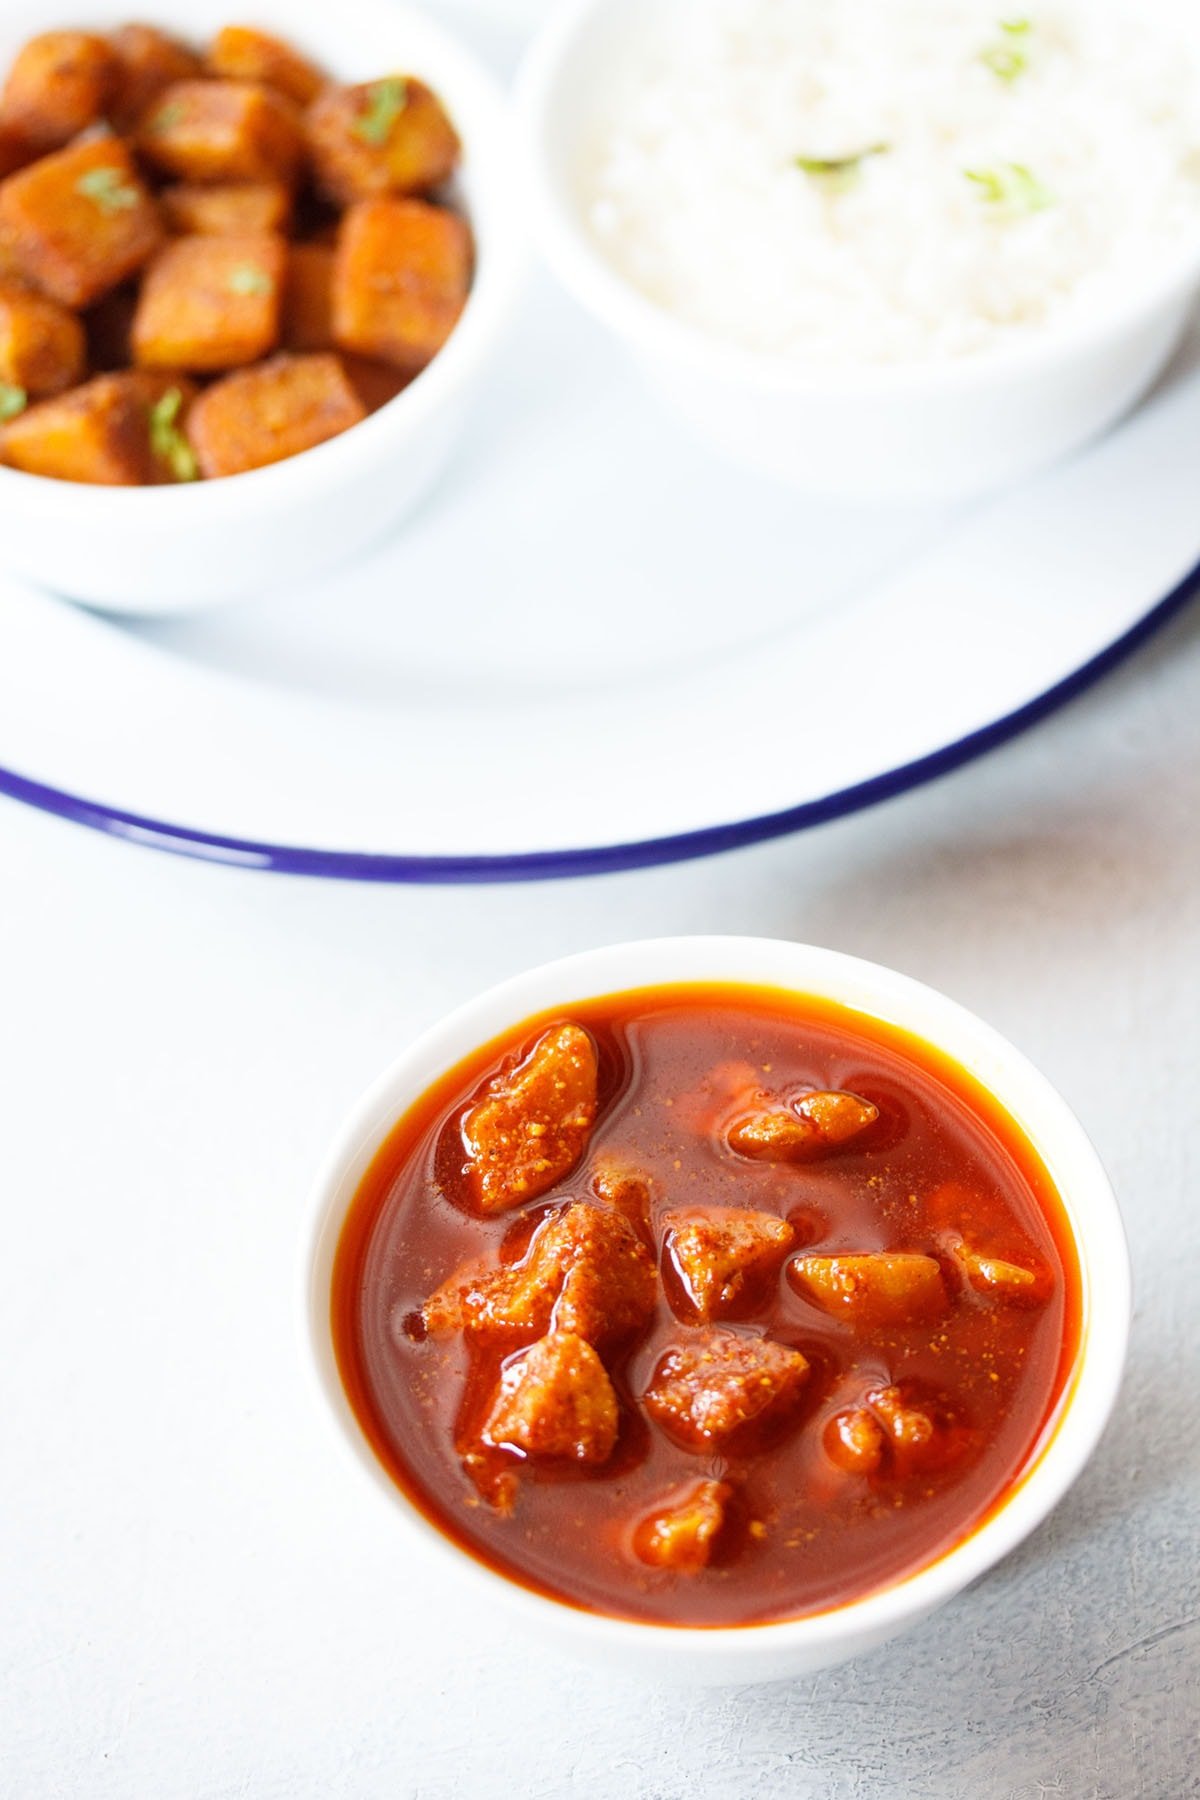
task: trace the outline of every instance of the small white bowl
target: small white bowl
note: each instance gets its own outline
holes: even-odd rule
[[[945,364],[807,370],[707,335],[647,299],[610,264],[585,227],[578,190],[580,155],[630,40],[677,0],[562,0],[527,55],[518,83],[517,98],[539,242],[559,278],[581,305],[630,349],[652,385],[719,453],[807,490],[863,500],[947,501],[1002,487],[1052,464],[1106,429],[1143,395],[1180,341],[1200,280],[1200,226],[1167,266],[1131,290],[1127,298],[1071,327],[1051,325],[1023,342]]]
[[[296,5],[290,0],[254,0],[252,22],[293,42],[338,80],[360,81],[401,69],[425,78],[443,99],[464,143],[464,158],[458,185],[476,240],[477,266],[469,304],[443,350],[406,392],[349,432],[285,462],[236,477],[153,489],[101,488],[50,480],[0,467],[0,564],[51,590],[114,611],[150,616],[183,612],[309,581],[359,553],[411,510],[441,472],[455,444],[474,388],[507,325],[525,265],[526,232],[506,103],[487,73],[449,34],[418,11],[390,0],[339,0],[333,6]],[[0,68],[30,34],[64,24],[110,30],[124,16],[107,0],[27,0],[6,9],[0,34]],[[239,12],[225,0],[153,0],[145,19],[193,44],[202,44]]]
[[[881,1644],[943,1604],[1007,1553],[1041,1522],[1078,1476],[1101,1435],[1118,1391],[1125,1355],[1130,1305],[1129,1262],[1120,1216],[1105,1172],[1079,1123],[1049,1083],[994,1030],[936,991],[888,969],[826,950],[780,941],[730,937],[694,937],[643,941],[596,950],[542,966],[487,991],[423,1034],[370,1089],[340,1133],[317,1180],[302,1276],[301,1326],[315,1380],[342,1442],[408,1528],[409,1553],[438,1555],[471,1584],[479,1604],[504,1604],[515,1621],[574,1652],[625,1671],[706,1684],[742,1683],[805,1675]],[[1080,1350],[1059,1418],[1046,1444],[995,1513],[963,1542],[915,1574],[848,1605],[792,1621],[735,1628],[667,1627],[598,1615],[534,1593],[474,1560],[428,1522],[379,1463],[360,1429],[339,1379],[331,1332],[331,1284],[335,1253],[345,1218],[364,1174],[390,1128],[429,1085],[479,1046],[549,1008],[569,1013],[573,1001],[635,989],[707,981],[764,985],[827,998],[902,1028],[944,1051],[994,1094],[1028,1135],[1061,1195],[1078,1251],[1083,1286]]]

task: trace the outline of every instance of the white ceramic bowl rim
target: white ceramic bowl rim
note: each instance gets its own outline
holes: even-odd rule
[[[663,1652],[686,1645],[689,1660],[735,1659],[766,1646],[815,1652],[878,1639],[945,1601],[1008,1553],[1040,1523],[1075,1481],[1101,1436],[1119,1388],[1128,1333],[1131,1294],[1128,1254],[1119,1212],[1102,1165],[1077,1120],[1049,1082],[997,1032],[955,1002],[907,976],[840,953],[784,941],[731,937],[682,937],[621,944],[568,957],[508,980],[461,1006],[418,1038],[369,1090],[342,1129],[316,1183],[301,1275],[301,1328],[307,1362],[353,1456],[423,1539],[535,1625],[573,1626],[578,1636],[618,1650],[655,1635]],[[330,1278],[337,1238],[360,1177],[390,1125],[442,1074],[481,1044],[534,1015],[586,998],[666,986],[710,982],[768,986],[825,997],[898,1026],[938,1046],[984,1083],[1026,1131],[1060,1191],[1079,1256],[1083,1300],[1079,1352],[1054,1425],[1025,1472],[986,1521],[958,1544],[911,1575],[843,1606],[789,1620],[732,1627],[682,1627],[623,1619],[588,1611],[533,1591],[488,1567],[439,1531],[386,1472],[362,1435],[338,1376],[331,1343]]]
[[[613,0],[561,0],[522,62],[515,91],[538,242],[561,281],[582,305],[651,356],[663,355],[736,387],[793,394],[938,392],[991,384],[1049,365],[1087,357],[1095,347],[1200,281],[1200,217],[1193,236],[1122,295],[1080,317],[1056,320],[1016,341],[946,362],[810,367],[732,343],[686,322],[647,297],[615,269],[591,237],[564,192],[564,159],[549,139],[550,120],[560,84],[583,32]]]
[[[131,533],[152,522],[156,528],[219,528],[223,518],[240,517],[260,504],[292,496],[298,508],[316,502],[329,485],[359,468],[387,461],[390,445],[409,438],[454,395],[469,385],[505,324],[525,267],[526,239],[517,208],[494,224],[474,198],[467,208],[479,252],[472,287],[461,318],[441,351],[403,393],[346,433],[282,462],[225,479],[147,488],[99,487],[53,480],[0,466],[0,507],[70,519],[86,531],[90,515],[102,513],[107,523],[123,511]],[[469,154],[493,164],[508,158],[508,102],[489,72],[453,35],[418,8],[392,4],[371,9],[388,20],[399,44],[415,25],[424,44],[436,46],[438,60],[453,72],[458,101],[450,107]],[[295,40],[303,46],[303,17],[296,17]]]

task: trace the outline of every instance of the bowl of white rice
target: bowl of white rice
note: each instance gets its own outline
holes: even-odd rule
[[[1015,483],[1077,449],[1122,416],[1150,386],[1181,339],[1200,283],[1200,10],[1159,0],[856,0],[564,0],[532,48],[518,86],[543,246],[558,275],[580,302],[635,353],[653,382],[719,452],[809,490],[878,499],[951,499]]]

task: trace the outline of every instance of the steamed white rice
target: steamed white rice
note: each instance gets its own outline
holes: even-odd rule
[[[1200,73],[1192,49],[1160,26],[1144,0],[1110,7],[1094,0],[830,0],[683,0],[629,45],[622,68],[607,76],[581,178],[585,214],[597,244],[615,267],[650,298],[699,328],[742,346],[806,362],[924,361],[967,356],[1101,304],[1200,235]],[[806,172],[796,159],[839,161],[885,145],[840,176]]]

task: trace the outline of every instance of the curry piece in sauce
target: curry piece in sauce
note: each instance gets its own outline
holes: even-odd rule
[[[566,1331],[555,1331],[506,1364],[483,1430],[484,1441],[494,1446],[514,1449],[528,1456],[598,1464],[606,1461],[612,1453],[618,1431],[618,1403],[600,1356],[584,1338]]]
[[[742,1155],[769,1161],[808,1161],[833,1154],[865,1132],[878,1118],[878,1110],[872,1103],[850,1093],[816,1091],[797,1098],[791,1106],[760,1109],[734,1123],[729,1132],[729,1144]]]
[[[900,1032],[811,999],[715,986],[623,994],[533,1022],[449,1073],[397,1127],[365,1179],[342,1236],[333,1283],[334,1335],[345,1386],[364,1430],[396,1480],[447,1534],[508,1576],[586,1608],[665,1623],[725,1624],[787,1618],[858,1597],[927,1563],[985,1519],[1038,1451],[1072,1366],[1079,1325],[1078,1265],[1049,1178],[1015,1125],[959,1068]],[[832,1155],[747,1156],[730,1142],[730,1122],[756,1111],[791,1111],[818,1094],[826,1117],[857,1118]]]
[[[462,151],[452,123],[434,92],[406,73],[345,89],[285,40],[241,24],[219,31],[204,53],[142,23],[107,32],[52,31],[30,40],[16,57],[0,95],[0,464],[59,480],[126,485],[222,478],[268,466],[329,441],[393,401],[447,342],[468,297],[473,265],[472,234],[443,189],[454,176]],[[157,388],[95,386],[95,378],[128,374],[131,365],[173,376],[177,387],[184,371],[201,382],[244,368],[259,379],[224,382],[162,415]],[[32,400],[78,391],[78,404],[12,428]],[[342,217],[364,199],[386,210]],[[135,418],[138,396],[153,392],[149,412]],[[148,459],[139,447],[147,436],[159,444]]]
[[[745,1208],[711,1207],[693,1212],[671,1212],[664,1215],[664,1255],[679,1277],[689,1311],[703,1321],[738,1314],[762,1297],[763,1285],[774,1277],[795,1236],[793,1226],[776,1216]]]
[[[825,1448],[832,1461],[848,1473],[867,1476],[876,1474],[886,1461],[900,1474],[907,1475],[947,1466],[971,1447],[973,1434],[944,1402],[926,1400],[907,1387],[890,1386],[868,1392],[862,1406],[836,1416],[826,1425]]]
[[[877,1325],[904,1324],[935,1318],[945,1310],[946,1294],[940,1265],[936,1258],[924,1253],[909,1251],[800,1256],[789,1265],[788,1277],[799,1293],[824,1311]]]
[[[794,1414],[810,1367],[801,1352],[766,1338],[713,1330],[668,1351],[656,1368],[642,1399],[649,1414],[671,1438],[685,1448],[699,1451],[719,1449],[775,1426]]]
[[[652,1216],[653,1194],[651,1181],[631,1168],[623,1159],[606,1156],[602,1150],[594,1160],[590,1192],[624,1218],[642,1242],[652,1249],[657,1248]]]
[[[640,1521],[634,1533],[634,1551],[643,1562],[663,1568],[686,1572],[696,1571],[708,1565],[725,1522],[727,1504],[733,1492],[727,1483],[708,1480],[699,1483],[681,1499]]]
[[[883,1426],[870,1408],[862,1406],[835,1415],[827,1422],[824,1432],[824,1445],[829,1458],[835,1465],[849,1474],[867,1476],[877,1473],[883,1461],[886,1440]]]
[[[975,1292],[996,1302],[1036,1306],[1048,1297],[1051,1285],[1046,1269],[1028,1267],[974,1250],[960,1242],[953,1247],[953,1254],[965,1278]]]
[[[476,1206],[483,1213],[497,1213],[538,1198],[571,1172],[581,1156],[597,1112],[597,1063],[594,1045],[587,1032],[569,1021],[546,1031],[517,1067],[494,1078],[485,1097],[469,1112],[461,1129]]]
[[[657,1302],[654,1262],[628,1222],[619,1213],[575,1201],[559,1213],[550,1215],[536,1230],[529,1249],[521,1262],[472,1272],[460,1271],[430,1297],[420,1313],[426,1331],[438,1335],[461,1330],[539,1334],[553,1328],[578,1334],[594,1345],[631,1335],[647,1324]]]

